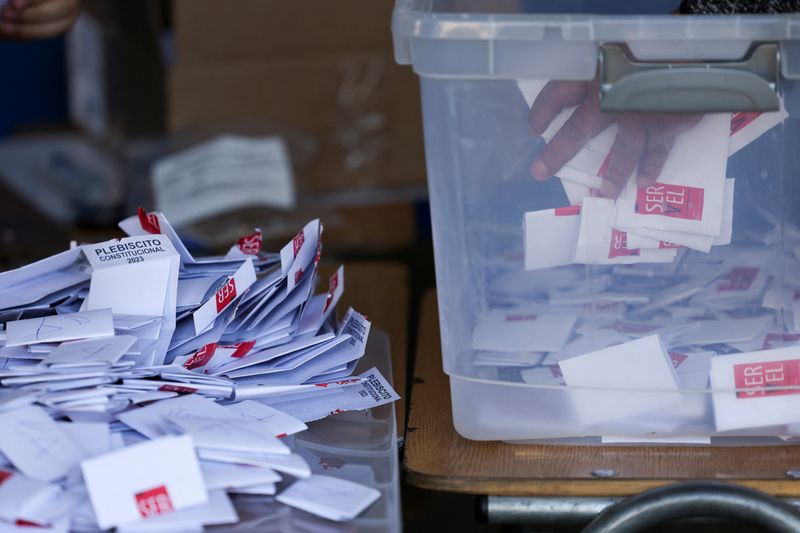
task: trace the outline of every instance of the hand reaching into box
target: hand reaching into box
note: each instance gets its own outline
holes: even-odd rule
[[[575,106],[579,106],[542,151],[530,167],[530,173],[537,181],[544,181],[556,173],[569,161],[594,137],[614,123],[618,123],[619,129],[605,168],[604,179],[600,192],[605,198],[616,198],[638,166],[636,179],[640,185],[647,185],[656,181],[678,135],[694,127],[703,116],[698,114],[664,113],[601,113],[599,106],[599,80],[590,81],[550,81],[537,97],[530,109],[529,124],[533,134],[542,135],[556,116],[563,110]]]
[[[72,27],[80,12],[80,0],[9,0],[0,11],[0,39],[43,39],[57,36],[66,32]],[[5,2],[0,1],[0,6]]]

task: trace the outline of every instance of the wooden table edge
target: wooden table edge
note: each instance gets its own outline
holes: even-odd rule
[[[601,480],[585,479],[512,479],[457,477],[453,476],[443,477],[413,471],[404,464],[405,479],[410,484],[416,487],[429,490],[479,495],[518,497],[575,497],[600,498],[632,496],[653,488],[688,481],[684,479],[605,479]],[[730,479],[710,478],[706,480],[697,478],[690,481],[710,481],[730,483],[762,491],[776,497],[793,498],[800,498],[800,483],[796,480],[754,479]]]

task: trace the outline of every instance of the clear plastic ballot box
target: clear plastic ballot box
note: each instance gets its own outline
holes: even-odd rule
[[[546,15],[524,12],[525,2],[453,2],[398,0],[392,22],[397,62],[411,65],[420,78],[444,365],[451,382],[454,425],[469,439],[604,443],[636,442],[701,444],[794,441],[800,437],[800,142],[798,130],[800,59],[800,17],[788,15],[698,16]],[[455,10],[452,6],[478,6],[476,11]]]

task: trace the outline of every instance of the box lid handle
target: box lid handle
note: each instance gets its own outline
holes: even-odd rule
[[[774,43],[763,43],[753,47],[745,59],[732,62],[683,63],[645,62],[630,59],[621,45],[607,43],[600,46],[600,110],[611,112],[672,112],[695,113],[757,111],[775,111],[779,109],[777,90],[779,74],[779,46]]]

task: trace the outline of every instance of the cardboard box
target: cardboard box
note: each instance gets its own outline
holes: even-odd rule
[[[416,185],[424,195],[425,171],[418,83],[411,70],[396,65],[390,52],[354,52],[343,54],[303,56],[279,61],[265,62],[176,65],[169,74],[168,101],[168,127],[171,132],[214,127],[254,121],[284,129],[292,129],[309,136],[316,142],[317,150],[312,162],[298,179],[299,193],[325,193],[366,187],[381,188]]]
[[[335,53],[369,50],[383,50],[391,53],[392,39],[390,28],[394,0],[305,0],[298,2],[279,0],[240,0],[230,3],[221,3],[215,0],[174,0],[173,13],[177,59],[180,64],[265,61],[306,54]]]
[[[319,218],[324,225],[323,244],[326,256],[337,253],[384,253],[410,247],[415,241],[417,233],[416,208],[412,202],[394,202],[376,205],[327,208],[320,206],[308,206],[289,212],[255,208],[249,208],[216,216],[185,228],[183,232],[199,239],[212,249],[225,250],[239,238],[252,232],[254,227],[261,227],[264,237],[264,249],[277,250],[291,239],[305,223],[314,218]]]

